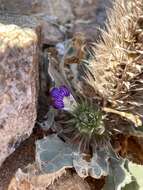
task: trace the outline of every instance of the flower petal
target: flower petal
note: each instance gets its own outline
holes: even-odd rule
[[[63,101],[59,100],[55,100],[54,102],[53,100],[53,107],[56,109],[60,109],[64,108],[64,104]]]
[[[70,92],[68,88],[66,86],[62,86],[58,89],[60,90],[60,94],[64,97],[64,96],[68,97],[66,96],[70,96]]]
[[[54,88],[50,91],[50,95],[54,98],[56,98],[60,96],[60,90],[58,88]]]

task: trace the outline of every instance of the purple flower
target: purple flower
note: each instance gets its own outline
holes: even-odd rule
[[[61,86],[59,89],[60,92],[63,97],[66,96],[66,97],[70,96],[70,92],[68,88],[65,86]]]
[[[52,96],[53,103],[53,107],[56,109],[63,109],[64,107],[64,97],[66,97],[70,96],[70,92],[68,88],[66,86],[62,86],[58,88],[53,88],[50,92],[51,98]]]
[[[60,90],[58,88],[54,88],[50,91],[50,95],[54,98],[58,98],[60,95]]]
[[[53,107],[56,109],[63,109],[64,107],[64,103],[65,102],[56,100],[54,101],[53,102]]]

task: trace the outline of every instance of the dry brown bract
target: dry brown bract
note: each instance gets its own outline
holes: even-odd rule
[[[112,9],[108,11],[108,21],[106,24],[106,31],[102,31],[102,34],[99,41],[95,45],[94,52],[95,56],[89,63],[89,69],[86,74],[85,81],[93,88],[95,92],[93,96],[96,97],[98,96],[103,98],[104,102],[104,106],[106,106],[119,111],[127,111],[132,114],[136,114],[142,117],[143,113],[143,54],[143,0],[131,0],[127,1],[123,0],[120,1],[116,0],[113,6],[113,11]]]

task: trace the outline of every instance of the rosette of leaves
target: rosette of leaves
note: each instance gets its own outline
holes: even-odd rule
[[[75,147],[78,147],[79,151],[86,152],[87,150],[87,153],[92,151],[90,150],[91,148],[93,152],[97,147],[102,146],[110,144],[110,136],[112,132],[111,133],[112,130],[106,128],[105,124],[106,120],[106,115],[100,109],[96,104],[93,104],[86,101],[82,101],[78,103],[77,104],[75,108],[71,111],[67,113],[65,112],[61,112],[61,118],[59,117],[54,118],[57,119],[57,125],[61,128],[60,133],[58,130],[57,132],[59,136],[60,136],[66,141],[75,145]]]
[[[52,173],[57,172],[66,168],[74,167],[79,176],[84,177],[91,176],[94,178],[99,178],[108,175],[109,169],[109,159],[113,157],[118,160],[117,154],[113,152],[112,147],[110,143],[110,138],[112,134],[112,129],[106,128],[106,116],[104,112],[94,103],[90,103],[86,100],[79,101],[79,103],[75,104],[71,111],[64,111],[65,102],[63,97],[69,97],[70,95],[69,89],[65,86],[60,87],[51,89],[51,93],[53,100],[53,106],[58,110],[58,114],[54,121],[55,124],[49,125],[57,134],[45,138],[37,141],[36,146],[36,159],[39,167],[42,172],[47,172]],[[51,121],[46,123],[52,123]]]

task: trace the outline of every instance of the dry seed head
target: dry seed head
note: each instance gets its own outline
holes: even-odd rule
[[[128,0],[130,1],[120,0],[121,1],[116,0],[114,3],[113,8],[108,11],[108,21],[106,25],[106,31],[101,31],[101,36],[99,41],[95,45],[94,51],[94,55],[93,59],[89,61],[89,69],[86,73],[85,79],[88,84],[95,89],[95,95],[104,98],[105,102],[109,103],[112,108],[124,111],[128,110],[130,112],[138,114],[143,115],[142,111],[141,106],[143,106],[143,100],[142,96],[143,90],[143,83],[142,79],[143,75],[143,60],[142,43],[141,39],[143,39],[143,28],[141,24],[143,20],[142,16],[143,14],[143,0]],[[142,33],[142,38],[140,37]]]

